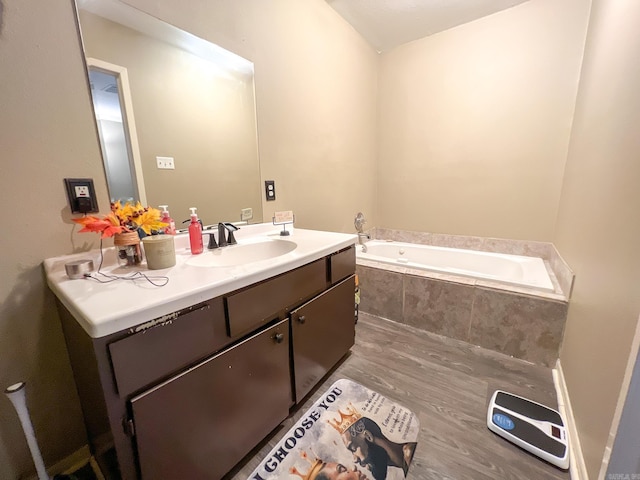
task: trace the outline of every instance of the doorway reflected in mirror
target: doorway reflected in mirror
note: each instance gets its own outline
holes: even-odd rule
[[[119,72],[123,71],[122,67],[113,66],[108,70],[108,64],[101,68],[89,60],[88,68],[94,112],[99,135],[105,170],[111,201],[133,202],[139,201],[146,206],[146,196],[144,190],[143,175],[139,164],[136,170],[131,144],[137,145],[137,139],[131,142],[131,136],[135,134],[135,128],[132,133],[129,127],[132,123],[131,118],[124,109],[126,91],[128,87],[127,82],[123,82]],[[139,151],[135,152],[139,160]]]
[[[112,166],[104,136],[109,128],[97,119],[97,128],[102,144],[110,196],[114,199],[138,195],[135,199],[152,206],[168,205],[176,221],[188,218],[189,207],[196,206],[203,221],[208,224],[224,221],[240,221],[242,209],[252,208],[254,223],[263,221],[255,103],[253,64],[235,54],[125,4],[111,0],[77,0],[78,14],[84,51],[89,71],[94,60],[122,67],[127,74],[130,91],[131,105],[124,105],[123,125],[128,161],[121,160],[119,169]],[[157,156],[174,158],[174,169],[158,168]],[[118,173],[127,169],[131,174],[131,180],[121,180]],[[132,186],[121,189],[119,184],[131,182]],[[122,95],[122,82],[115,82]],[[138,135],[128,134],[133,126]],[[121,144],[119,154],[125,153]]]

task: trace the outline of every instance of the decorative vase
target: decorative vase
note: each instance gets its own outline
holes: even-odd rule
[[[114,235],[114,244],[116,248],[119,266],[127,267],[139,265],[143,261],[143,256],[140,238],[137,232],[125,232]]]

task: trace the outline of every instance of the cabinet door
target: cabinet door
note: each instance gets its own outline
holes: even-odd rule
[[[201,479],[219,479],[226,473],[287,416],[291,398],[288,321],[285,320],[180,374],[133,399],[131,404],[140,469],[143,480],[176,478]]]
[[[355,334],[354,300],[355,284],[355,277],[352,276],[292,312],[292,337],[296,403],[300,402],[327,372],[343,357],[354,344]]]

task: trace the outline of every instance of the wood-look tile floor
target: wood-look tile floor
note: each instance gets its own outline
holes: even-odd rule
[[[543,461],[492,433],[485,424],[489,399],[496,389],[504,390],[555,408],[557,404],[551,369],[535,365],[459,341],[431,334],[387,320],[361,313],[356,329],[356,342],[350,353],[311,394],[296,411],[227,476],[227,480],[245,480],[283,435],[333,382],[341,378],[351,379],[409,408],[419,416],[421,427],[415,456],[407,476],[407,480],[484,480],[513,479],[526,480],[549,479],[570,479],[570,474]]]

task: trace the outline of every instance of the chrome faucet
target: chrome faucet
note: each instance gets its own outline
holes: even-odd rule
[[[367,248],[366,244],[363,240],[363,238],[366,240],[370,240],[370,234],[364,232],[363,229],[366,220],[364,216],[361,212],[358,212],[354,220],[354,225],[356,229],[358,237],[358,244],[362,246],[362,252],[367,253]]]
[[[365,241],[362,240],[370,240],[371,237],[369,233],[358,232],[358,242],[362,247],[362,252],[366,253],[367,251],[367,247]]]

